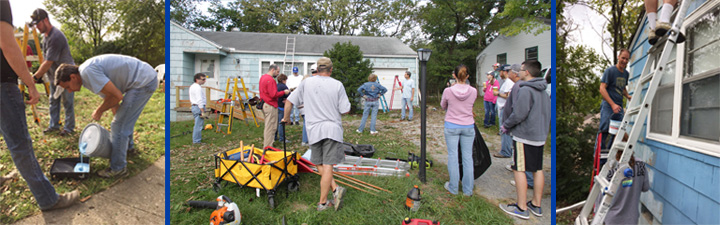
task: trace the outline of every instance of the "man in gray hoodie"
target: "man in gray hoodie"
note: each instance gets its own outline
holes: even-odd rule
[[[509,132],[513,135],[514,154],[512,167],[516,184],[517,198],[517,203],[509,204],[500,204],[500,208],[508,214],[524,219],[530,219],[528,210],[537,216],[542,216],[541,204],[544,180],[544,175],[542,169],[543,150],[548,133],[548,129],[550,125],[551,103],[549,96],[544,92],[547,84],[541,76],[541,64],[535,60],[530,60],[523,63],[519,76],[525,81],[519,83],[519,88],[517,92],[510,95],[513,102],[512,111],[501,127],[501,132]],[[532,200],[526,202],[527,188],[525,171],[534,172],[534,195]]]

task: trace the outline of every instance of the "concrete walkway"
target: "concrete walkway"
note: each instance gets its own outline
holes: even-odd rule
[[[163,224],[165,220],[165,157],[163,156],[149,167],[140,173],[104,191],[92,195],[90,199],[83,203],[79,203],[69,208],[40,213],[17,222],[16,224]]]

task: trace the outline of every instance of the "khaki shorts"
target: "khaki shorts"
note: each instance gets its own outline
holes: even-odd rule
[[[311,153],[311,162],[317,165],[332,165],[341,163],[344,159],[344,151],[341,150],[340,147],[342,143],[336,141],[328,138],[327,138],[320,141],[310,145]]]

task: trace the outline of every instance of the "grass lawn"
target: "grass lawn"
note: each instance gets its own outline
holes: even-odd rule
[[[389,190],[394,193],[381,192],[375,196],[349,188],[341,210],[336,212],[332,210],[317,212],[316,205],[319,199],[319,175],[304,173],[300,174],[300,187],[298,192],[288,192],[285,183],[278,186],[275,199],[276,209],[270,210],[266,192],[262,190],[260,197],[256,197],[254,188],[240,188],[234,183],[227,183],[217,194],[212,187],[214,180],[214,163],[213,154],[238,147],[241,140],[246,144],[262,145],[263,124],[256,128],[250,121],[250,127],[241,121],[236,121],[231,136],[207,130],[202,132],[205,145],[191,145],[191,135],[182,133],[192,130],[193,121],[171,122],[171,135],[180,135],[171,139],[171,203],[171,224],[192,224],[207,223],[213,210],[191,208],[185,204],[188,200],[213,201],[218,195],[225,195],[237,203],[242,214],[242,222],[249,224],[281,224],[283,216],[288,224],[399,224],[405,217],[437,220],[444,224],[509,224],[513,221],[495,205],[490,203],[482,196],[465,197],[450,195],[442,186],[448,179],[447,167],[435,159],[434,167],[427,169],[427,183],[422,185],[417,176],[418,170],[410,170],[410,177],[380,177],[358,176],[353,177]],[[344,138],[346,142],[374,145],[376,152],[373,158],[384,157],[407,158],[407,152],[420,153],[419,147],[407,140],[399,129],[392,127],[378,127],[382,132],[377,135],[370,135],[367,129],[362,135],[355,132],[356,127],[344,124]],[[422,205],[418,212],[410,212],[404,208],[404,202],[407,194],[413,185],[419,185],[422,192]],[[288,126],[286,130],[288,139],[293,142],[287,145],[287,150],[296,151],[303,154],[308,148],[300,146],[302,126]],[[361,120],[361,115],[343,115],[343,121]],[[378,113],[378,120],[398,120],[386,114]],[[420,110],[416,108],[416,119],[420,118]],[[206,124],[214,122],[206,120]]]
[[[48,98],[44,96],[36,106],[40,119],[39,126],[33,120],[29,105],[26,110],[29,132],[34,142],[33,147],[40,166],[49,178],[49,170],[55,158],[79,157],[78,140],[83,128],[92,121],[92,113],[96,107],[102,103],[102,98],[83,88],[80,92],[76,92],[74,101],[76,126],[74,135],[63,137],[56,133],[45,135],[41,132],[47,128],[49,120],[48,107]],[[156,92],[147,104],[135,127],[135,145],[140,154],[128,156],[129,177],[139,173],[165,154],[165,93]],[[39,212],[36,202],[25,182],[18,174],[18,178],[8,182],[0,187],[0,224],[12,223],[16,221]],[[95,172],[109,167],[109,160],[101,158],[92,158],[90,163],[91,175],[87,180],[51,180],[57,192],[62,193],[77,189],[82,192],[81,197],[90,196],[122,181],[122,179],[104,179],[97,176]],[[0,174],[4,175],[15,169],[10,153],[3,138],[0,138]],[[98,123],[109,130],[113,115],[109,110]],[[43,87],[38,84],[37,88],[41,93],[45,92]],[[60,117],[64,119],[64,112]]]

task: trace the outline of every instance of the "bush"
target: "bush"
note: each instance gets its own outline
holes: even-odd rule
[[[347,95],[352,105],[351,111],[355,112],[361,109],[357,103],[360,99],[361,96],[357,93],[357,89],[366,81],[368,76],[373,72],[373,64],[367,59],[363,59],[363,54],[358,45],[354,45],[350,42],[345,43],[337,43],[333,45],[333,48],[324,52],[324,56],[330,58],[333,63],[333,72],[331,76],[343,83]]]

